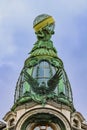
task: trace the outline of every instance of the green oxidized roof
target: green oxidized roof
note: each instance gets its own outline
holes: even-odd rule
[[[15,94],[15,103],[13,108],[17,106],[18,104],[28,102],[32,100],[39,103],[46,104],[47,100],[53,100],[57,102],[60,102],[67,105],[72,107],[73,105],[73,100],[71,87],[66,73],[64,69],[63,63],[59,57],[57,56],[57,52],[54,46],[53,47],[53,42],[50,40],[52,35],[54,34],[54,26],[55,24],[53,19],[51,16],[45,14],[38,16],[34,21],[34,27],[37,27],[35,31],[35,33],[37,37],[37,41],[34,45],[33,49],[31,50],[29,58],[26,59],[24,65],[24,66],[21,72],[18,80],[16,85]],[[42,29],[41,27],[42,24]]]
[[[53,45],[52,41],[47,42],[49,41],[37,41],[34,46],[30,53],[30,57],[25,61],[25,66],[30,66],[30,67],[36,64],[41,60],[47,60],[53,65],[57,67],[58,66],[62,66],[63,65],[62,61],[58,58],[56,49],[53,47]]]

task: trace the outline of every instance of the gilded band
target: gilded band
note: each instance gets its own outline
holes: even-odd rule
[[[47,24],[51,24],[54,23],[54,19],[52,17],[48,17],[48,18],[34,26],[35,31],[37,32],[42,28],[46,26]]]

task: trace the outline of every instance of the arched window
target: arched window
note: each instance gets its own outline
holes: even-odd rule
[[[45,61],[41,61],[38,65],[36,65],[33,69],[32,77],[36,79],[37,80],[39,84],[46,84],[47,86],[47,82],[56,72],[55,66],[54,68],[49,62]]]

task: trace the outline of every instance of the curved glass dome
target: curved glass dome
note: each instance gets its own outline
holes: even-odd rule
[[[37,64],[34,66],[30,68],[23,68],[23,69],[20,75],[16,86],[15,95],[15,103],[18,99],[19,100],[24,97],[30,97],[28,98],[32,99],[32,95],[35,96],[44,96],[49,97],[50,93],[51,94],[55,95],[58,99],[62,101],[63,99],[70,100],[68,101],[72,102],[72,94],[71,87],[66,74],[64,70],[65,69],[59,69],[51,65],[48,61],[43,60],[41,61]]]
[[[42,62],[38,62],[40,63],[31,68],[27,68],[26,71],[26,73],[24,69],[23,69],[20,75],[16,86],[15,97],[15,101],[19,99],[19,98],[24,96],[26,92],[27,94],[29,93],[33,93],[44,94],[49,93],[49,88],[47,84],[48,80],[50,80],[50,79],[56,72],[56,68],[52,66],[49,62],[45,61],[40,61]],[[50,91],[53,91],[54,87],[53,89]]]

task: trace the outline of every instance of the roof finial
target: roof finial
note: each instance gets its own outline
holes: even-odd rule
[[[52,16],[46,14],[42,14],[42,15],[37,16],[34,21],[33,23],[33,27],[37,36],[38,40],[46,40],[44,41],[50,40],[51,37],[54,33],[55,22]]]

